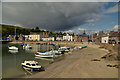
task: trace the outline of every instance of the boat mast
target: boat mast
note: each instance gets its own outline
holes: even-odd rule
[[[16,40],[16,27],[15,29],[15,42]]]

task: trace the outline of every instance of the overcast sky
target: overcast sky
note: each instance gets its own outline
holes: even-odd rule
[[[118,25],[118,4],[115,2],[110,3],[106,2],[98,3],[100,2],[75,2],[69,3],[71,2],[55,2],[57,3],[53,2],[4,2],[2,5],[2,22],[5,24],[17,25],[23,27],[29,28],[33,28],[37,26],[41,29],[45,29],[51,31],[67,31],[71,32],[73,31],[77,33],[81,32],[85,30],[89,33],[94,32],[96,32],[100,30],[105,30],[116,29]]]

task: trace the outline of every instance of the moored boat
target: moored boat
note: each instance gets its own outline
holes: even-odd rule
[[[83,48],[79,46],[75,46],[77,47],[74,47],[74,49],[81,49]]]
[[[11,50],[18,50],[18,47],[17,47],[13,45],[12,46],[8,46],[8,49]]]
[[[32,49],[32,46],[29,44],[24,44],[23,47],[23,49]]]
[[[34,54],[40,55],[51,54],[52,54],[52,51],[39,51],[36,53]]]
[[[61,52],[61,54],[68,53],[70,50],[70,48],[65,46],[66,47],[60,47],[59,49]]]
[[[55,56],[51,54],[40,54],[42,55],[38,54],[35,54],[36,57],[47,58],[53,58]]]
[[[61,54],[61,50],[59,49],[55,49],[57,50],[53,50],[53,53],[56,55],[60,55]]]
[[[23,61],[25,62],[21,63],[22,67],[27,70],[34,71],[44,71],[45,70],[44,67],[41,66],[37,63],[39,62],[33,61]]]
[[[82,48],[87,48],[87,46],[82,46]]]

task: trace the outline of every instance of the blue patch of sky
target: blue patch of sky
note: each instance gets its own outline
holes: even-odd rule
[[[103,30],[107,30],[112,28],[116,25],[118,25],[118,12],[115,13],[103,14],[105,16],[103,17],[99,20],[95,22],[87,24],[82,25],[77,28],[87,29],[92,30],[90,31],[94,30],[93,31],[97,30],[95,31],[100,30],[98,31]],[[118,4],[119,3],[113,2],[111,2],[107,4],[104,8],[106,10]]]

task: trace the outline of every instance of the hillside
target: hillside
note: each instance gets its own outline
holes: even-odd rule
[[[17,35],[22,34],[27,34],[25,35],[30,34],[31,29],[19,27],[17,26],[6,25],[2,25],[2,37],[7,37],[9,35],[14,35],[15,33],[15,27],[16,29],[16,33]]]
[[[10,35],[15,35],[15,27],[16,29],[16,35],[22,34],[25,35],[29,35],[31,31],[32,32],[42,32],[49,33],[49,35],[63,35],[62,32],[56,33],[42,30],[39,29],[39,27],[34,28],[36,29],[32,28],[34,29],[24,28],[18,26],[6,25],[2,24],[2,37],[8,37]],[[0,23],[0,25],[1,25],[1,24]]]

